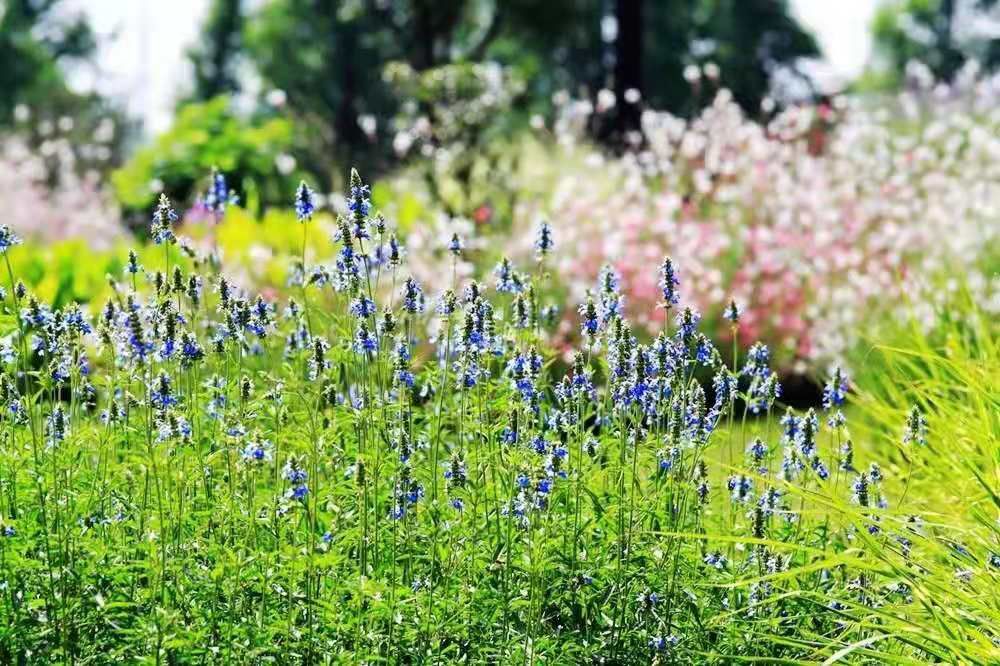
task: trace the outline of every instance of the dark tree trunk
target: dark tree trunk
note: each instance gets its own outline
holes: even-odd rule
[[[415,32],[415,50],[412,60],[413,67],[419,71],[429,69],[435,65],[435,44],[437,36],[435,31],[434,10],[433,3],[422,0],[417,0],[411,4],[414,16]]]
[[[367,142],[367,138],[358,123],[358,114],[357,101],[359,90],[358,73],[355,61],[352,55],[356,47],[357,35],[354,30],[348,29],[330,35],[333,42],[332,49],[338,56],[343,68],[340,94],[334,110],[334,128],[337,141],[346,148],[352,165],[356,162],[358,153],[362,151]]]
[[[630,104],[625,101],[625,92],[631,88],[642,92],[643,14],[643,0],[616,0],[616,15],[618,26],[618,32],[615,47],[614,91],[617,99],[617,109],[615,124],[616,133],[622,135],[626,132],[639,128],[640,110],[638,104]]]

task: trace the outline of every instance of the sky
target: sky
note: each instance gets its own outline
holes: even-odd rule
[[[190,72],[185,56],[186,49],[194,43],[208,8],[208,0],[69,0],[67,10],[87,12],[100,40],[97,67],[74,72],[72,81],[77,87],[97,90],[124,100],[129,111],[144,120],[146,130],[154,134],[168,128],[176,99],[183,94]],[[833,78],[847,79],[859,73],[867,62],[871,48],[868,27],[880,0],[791,0],[792,8],[803,24],[814,32],[825,55],[825,73]]]

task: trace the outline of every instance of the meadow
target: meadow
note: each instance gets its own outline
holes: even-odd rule
[[[7,663],[734,663],[989,663],[1000,660],[1000,360],[996,319],[968,289],[950,288],[928,306],[863,332],[850,368],[820,372],[821,399],[806,409],[787,408],[769,346],[740,340],[745,306],[727,295],[703,320],[690,295],[705,276],[682,254],[634,265],[656,288],[639,326],[615,266],[601,267],[570,300],[558,271],[568,247],[548,222],[533,227],[531,254],[470,276],[458,269],[469,250],[458,232],[437,238],[433,279],[412,277],[404,234],[374,208],[371,189],[353,171],[340,215],[321,215],[309,185],[299,185],[283,232],[296,240],[272,251],[286,281],[255,291],[254,280],[233,280],[216,246],[224,225],[195,245],[180,237],[180,216],[162,196],[149,225],[150,245],[117,257],[99,302],[38,297],[16,270],[37,253],[5,226],[0,232],[4,261],[0,496],[0,661]],[[211,225],[238,214],[222,174],[215,173],[202,206]],[[572,348],[553,346],[554,308],[573,314]]]

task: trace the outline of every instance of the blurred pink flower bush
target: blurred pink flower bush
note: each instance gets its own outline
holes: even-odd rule
[[[671,256],[681,272],[683,296],[702,310],[708,321],[720,322],[722,309],[733,297],[744,309],[739,332],[741,343],[763,338],[788,368],[800,371],[842,359],[877,314],[889,314],[902,299],[934,301],[932,285],[946,267],[957,274],[972,270],[981,251],[997,241],[1000,222],[1000,79],[980,80],[968,76],[951,87],[929,87],[873,111],[856,99],[841,97],[828,106],[798,106],[782,112],[765,125],[746,118],[724,89],[699,116],[689,121],[648,110],[643,115],[641,149],[615,158],[596,153],[580,141],[578,131],[595,112],[587,102],[568,102],[554,128],[560,149],[554,163],[555,193],[548,201],[531,201],[519,209],[508,254],[525,267],[531,258],[532,227],[540,216],[548,217],[555,233],[554,272],[573,300],[582,301],[601,265],[610,263],[621,275],[628,314],[653,334],[663,325],[663,311],[654,307],[660,297],[656,268],[665,255]],[[996,280],[973,274],[969,283],[983,291],[995,291]],[[579,328],[569,311],[558,332],[566,340]],[[729,326],[717,323],[717,338],[726,339]]]
[[[74,153],[67,139],[55,138],[43,142],[38,150],[31,149],[24,140],[16,136],[0,137],[0,210],[4,210],[4,222],[24,238],[51,241],[73,237],[86,239],[96,248],[109,248],[124,232],[116,209],[100,182],[100,176],[95,172],[76,173]]]

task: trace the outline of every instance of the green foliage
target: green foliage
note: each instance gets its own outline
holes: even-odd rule
[[[537,314],[546,304],[547,254],[541,253],[512,293],[469,284],[444,262],[428,292],[452,289],[455,308],[423,313],[400,264],[349,258],[388,239],[356,174],[338,241],[331,241],[333,221],[319,213],[303,224],[287,213],[270,212],[258,223],[233,207],[197,241],[222,245],[236,275],[279,283],[255,297],[237,288],[215,260],[184,243],[143,248],[133,274],[117,256],[92,335],[69,299],[95,286],[46,285],[43,260],[64,276],[77,246],[40,256],[33,248],[15,247],[2,255],[7,281],[0,319],[0,582],[0,662],[128,661],[256,663],[731,663],[735,662],[992,663],[1000,654],[1000,612],[994,592],[1000,579],[998,350],[996,325],[968,299],[949,302],[931,333],[903,324],[898,347],[885,345],[883,361],[870,360],[847,426],[835,404],[778,420],[775,379],[760,352],[741,367],[702,339],[689,309],[650,346],[637,343],[627,321],[609,315],[566,370],[544,346]],[[917,437],[901,438],[907,414],[919,424]],[[713,395],[698,381],[713,373]]]
[[[892,456],[902,468],[912,464],[915,469],[909,490],[915,506],[940,513],[940,522],[968,526],[990,512],[996,489],[1000,488],[1000,320],[982,308],[964,287],[953,288],[939,305],[913,304],[913,316],[897,321],[884,321],[867,345],[856,353],[857,383],[863,387],[859,404],[867,416],[872,433],[892,433],[911,404],[918,404],[926,416],[934,441],[923,455],[913,460],[892,449],[877,452],[881,457]]]
[[[988,22],[997,5],[996,0],[976,0],[966,3],[956,0],[894,0],[880,5],[872,24],[875,58],[875,70],[866,74],[865,85],[869,87],[898,87],[904,79],[907,65],[912,61],[925,65],[936,80],[950,81],[962,65],[970,59],[975,59],[989,71],[1000,65],[1000,41],[983,34],[976,26],[979,21]]]
[[[414,105],[422,112],[451,102],[451,90],[439,100],[428,96],[434,86],[398,86],[398,67],[407,67],[428,82],[434,75],[498,62],[526,85],[508,109],[498,109],[497,126],[524,126],[529,112],[551,108],[552,93],[563,90],[589,97],[608,86],[622,96],[628,87],[640,89],[645,103],[682,114],[696,108],[713,89],[709,85],[693,91],[682,75],[686,65],[713,62],[721,67],[721,83],[732,88],[739,103],[754,114],[769,88],[771,71],[777,66],[796,71],[798,59],[818,55],[815,39],[796,22],[785,0],[718,0],[618,3],[613,9],[603,2],[559,0],[550,2],[458,0],[447,2],[311,2],[307,0],[272,0],[263,4],[247,23],[246,54],[268,86],[284,91],[303,136],[296,144],[301,163],[323,183],[331,172],[331,160],[359,165],[366,171],[383,171],[393,164],[394,118]],[[620,33],[631,36],[615,42],[602,37],[602,23],[617,17]],[[638,52],[628,68],[614,66],[628,48]],[[634,126],[640,107],[621,103],[616,109],[626,109]],[[615,127],[595,129],[607,140],[621,134]],[[479,146],[467,142],[453,148],[474,153]],[[637,5],[642,11],[625,15],[624,8]]]
[[[203,31],[203,38],[198,46],[189,50],[188,57],[194,69],[195,83],[191,96],[194,101],[208,100],[220,95],[237,92],[240,88],[237,69],[240,62],[244,22],[242,0],[213,0]]]
[[[96,302],[110,291],[107,280],[107,275],[120,275],[123,269],[123,247],[116,252],[95,252],[83,238],[42,245],[30,244],[13,249],[9,255],[14,272],[41,298],[59,307],[78,302]],[[88,261],[80,260],[85,255]]]
[[[855,413],[861,417],[858,431],[865,434],[865,441],[883,443],[869,448],[870,454],[888,462],[889,475],[897,477],[892,493],[901,498],[902,510],[921,517],[912,533],[913,544],[929,551],[922,569],[893,566],[894,574],[911,587],[922,608],[906,614],[887,614],[883,620],[886,631],[938,646],[939,660],[990,664],[997,659],[1000,642],[994,637],[990,644],[990,628],[1000,622],[1000,606],[995,591],[999,577],[995,572],[983,588],[967,584],[968,572],[986,559],[1000,569],[1000,558],[988,559],[986,553],[1000,553],[1000,333],[1000,323],[962,287],[953,288],[928,314],[927,304],[914,304],[914,316],[885,324],[874,334],[869,347],[857,354],[855,383],[859,391]],[[927,447],[909,448],[900,445],[900,421],[915,404],[927,420]],[[876,549],[876,565],[892,562],[890,549]]]
[[[517,169],[520,153],[518,132],[525,124],[512,109],[524,94],[525,84],[515,70],[494,64],[459,63],[418,71],[402,62],[386,66],[385,77],[404,100],[410,100],[395,121],[399,138],[404,138],[407,144],[405,152],[400,145],[397,152],[420,155],[413,168],[420,172],[433,200],[451,215],[473,215],[476,207],[492,200],[492,205],[501,205],[516,196],[508,176]],[[484,178],[492,184],[492,197],[484,197],[481,186]],[[509,204],[504,212],[511,213]]]
[[[735,99],[750,115],[759,111],[761,99],[769,90],[772,71],[775,66],[784,67],[797,74],[807,84],[809,78],[796,67],[799,59],[817,57],[820,53],[815,37],[797,23],[787,0],[715,0],[705,3],[707,18],[698,28],[699,37],[718,43],[717,50],[706,57],[719,66],[721,85],[732,91]]]
[[[127,164],[113,174],[112,180],[118,200],[126,211],[145,213],[152,207],[159,192],[164,191],[177,200],[191,202],[204,181],[204,175],[215,167],[226,174],[230,183],[245,202],[252,193],[254,201],[269,205],[287,202],[296,182],[293,176],[279,173],[275,158],[290,151],[293,137],[292,125],[282,118],[246,119],[235,114],[227,97],[220,97],[208,102],[191,104],[180,109],[173,126],[150,145],[138,151]]]
[[[299,143],[303,163],[307,170],[327,180],[332,172],[331,157],[371,167],[379,155],[357,122],[361,113],[371,114],[384,123],[394,112],[395,104],[380,77],[382,65],[397,57],[403,45],[397,24],[384,16],[394,12],[395,3],[389,3],[383,12],[367,11],[364,3],[313,2],[305,0],[274,0],[264,4],[247,26],[247,53],[267,84],[287,93],[290,106],[300,126],[309,136]]]
[[[22,103],[31,106],[51,105],[56,97],[63,100],[76,98],[66,87],[64,77],[59,67],[60,61],[78,60],[91,56],[95,46],[92,32],[84,19],[62,20],[64,4],[58,0],[6,0],[0,7],[0,62],[4,63],[0,70],[0,124],[9,123],[15,106]]]

